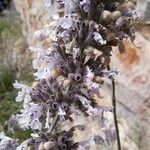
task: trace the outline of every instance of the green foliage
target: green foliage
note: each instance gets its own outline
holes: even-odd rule
[[[27,138],[30,137],[31,131],[29,130],[26,131],[18,130],[14,132],[10,131],[8,127],[7,126],[7,122],[12,114],[14,114],[18,113],[22,106],[21,102],[20,104],[15,102],[15,98],[17,94],[17,90],[15,90],[12,84],[17,80],[21,81],[24,80],[28,82],[31,82],[33,77],[32,76],[33,71],[32,70],[30,66],[31,66],[31,62],[28,58],[28,62],[24,57],[24,53],[19,48],[15,48],[15,42],[22,37],[20,24],[18,20],[18,18],[13,19],[13,17],[7,16],[9,17],[0,18],[0,132],[3,131],[9,136],[16,139],[18,138],[22,141]],[[23,49],[25,52],[25,47],[24,49]],[[25,61],[26,63],[23,62]]]
[[[7,28],[7,22],[0,18],[0,37],[5,28]]]
[[[16,131],[12,133],[13,132],[8,133],[10,132],[7,133],[8,136],[14,138],[15,139],[19,139],[20,142],[22,142],[26,139],[30,138],[31,137],[31,133],[32,133],[31,129],[26,130],[18,129],[20,130],[16,130]]]
[[[14,73],[9,69],[11,68],[4,68],[6,69],[2,68],[0,70],[0,89],[1,93],[0,91],[1,94],[7,91],[13,90],[12,89],[12,84],[14,81],[15,77]]]
[[[18,112],[21,107],[21,104],[15,102],[14,99],[15,101],[16,92],[14,89],[13,91],[9,91],[4,93],[0,93],[0,124],[3,125],[5,124],[5,120],[6,121],[10,118],[11,114],[15,113],[14,114]]]

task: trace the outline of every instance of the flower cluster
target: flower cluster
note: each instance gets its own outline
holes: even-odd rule
[[[37,31],[35,34],[35,38],[40,41],[50,38],[52,42],[52,46],[46,50],[43,49],[30,47],[29,50],[36,52],[37,58],[33,60],[33,68],[37,70],[37,72],[33,74],[36,76],[36,83],[32,88],[17,82],[13,85],[18,89],[21,89],[16,99],[18,101],[24,101],[23,110],[22,108],[21,113],[13,117],[11,121],[23,128],[31,128],[37,136],[34,136],[23,144],[34,149],[49,150],[53,149],[60,150],[76,150],[80,143],[73,142],[73,133],[75,126],[68,131],[61,131],[57,130],[57,122],[61,123],[63,121],[68,120],[73,121],[72,114],[90,116],[101,114],[112,111],[112,109],[102,107],[98,105],[94,97],[100,97],[101,92],[100,90],[103,83],[103,79],[107,78],[111,79],[117,73],[109,68],[110,59],[113,47],[117,47],[121,53],[125,51],[125,48],[123,44],[123,40],[130,37],[133,42],[135,37],[134,30],[134,25],[138,19],[138,15],[133,11],[134,7],[131,2],[128,2],[124,0],[81,0],[83,1],[77,0],[59,0],[58,2],[65,6],[65,16],[59,18],[50,24],[45,26],[43,30]],[[94,144],[100,144],[105,140],[109,144],[115,140],[115,135],[114,131],[108,128],[109,129],[104,130],[104,139],[100,135],[96,135],[91,138]],[[45,4],[50,7],[54,1],[45,0]],[[103,120],[106,124],[106,120],[103,115]],[[82,147],[86,149],[82,144],[87,142],[81,142]]]
[[[71,150],[69,149],[73,150],[77,150],[78,146],[78,143],[75,143],[72,138],[73,136],[73,134],[75,127],[72,128],[68,131],[64,131],[64,130],[59,133],[58,133],[54,135],[46,135],[42,133],[41,133],[36,137],[32,138],[29,140],[27,145],[32,149],[47,150]]]
[[[1,134],[0,132],[0,149],[3,150],[7,150],[5,149],[10,150],[15,150],[18,144],[17,141],[8,137],[2,132]]]

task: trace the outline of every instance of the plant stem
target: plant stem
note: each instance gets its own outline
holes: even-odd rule
[[[117,140],[118,150],[121,150],[121,145],[119,131],[117,119],[116,103],[115,88],[116,90],[115,84],[115,80],[116,79],[112,78],[112,104],[114,109],[113,113],[114,119],[115,128],[117,137]]]
[[[53,133],[52,132],[56,126],[59,120],[59,118],[58,111],[55,116],[55,118],[54,118],[49,130],[49,133]],[[67,90],[68,92],[72,90],[73,88],[73,84],[71,84]]]
[[[112,102],[113,108],[114,112],[113,110],[114,122],[115,127],[117,138],[117,142],[118,150],[121,150],[121,145],[119,131],[118,123],[117,118],[116,102],[116,90],[115,81],[114,77],[111,78],[112,84]],[[108,65],[107,69],[110,70],[110,65]]]
[[[54,129],[57,124],[58,120],[59,120],[59,116],[57,112],[55,117],[56,118],[54,118],[49,130],[49,133],[51,133]]]

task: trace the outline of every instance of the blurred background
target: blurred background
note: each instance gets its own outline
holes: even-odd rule
[[[132,0],[136,5],[137,9],[143,12],[144,16],[144,20],[136,28],[136,35],[135,46],[129,41],[125,41],[126,51],[125,55],[114,52],[112,58],[112,67],[120,72],[116,78],[117,82],[117,89],[116,93],[117,99],[118,112],[122,143],[124,150],[150,150],[150,126],[149,128],[150,120],[150,0]],[[3,130],[10,136],[12,131],[8,131],[7,121],[11,115],[17,113],[22,105],[15,102],[15,98],[17,91],[13,88],[12,84],[16,80],[22,81],[30,85],[33,83],[33,75],[34,70],[32,70],[32,54],[27,50],[29,46],[35,46],[47,48],[50,42],[46,41],[39,43],[33,39],[33,35],[36,30],[42,29],[43,26],[51,22],[50,14],[53,13],[54,9],[48,10],[44,5],[42,0],[0,0],[0,131]],[[103,97],[100,103],[107,106],[111,105],[110,96],[111,98],[111,86],[106,83],[104,89]],[[24,139],[30,135],[30,131],[18,131],[12,135],[15,138]]]

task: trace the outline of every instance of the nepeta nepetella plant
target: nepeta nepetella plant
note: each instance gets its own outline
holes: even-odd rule
[[[134,9],[134,6],[126,0],[63,0],[57,2],[64,6],[64,16],[45,26],[42,30],[35,32],[35,38],[40,41],[50,38],[51,40],[51,47],[46,50],[45,49],[30,47],[29,49],[37,54],[37,58],[33,60],[33,68],[37,70],[34,74],[36,78],[36,84],[31,87],[22,84],[18,82],[14,83],[14,87],[20,90],[16,99],[18,102],[23,101],[23,107],[19,114],[12,116],[9,121],[11,125],[14,129],[20,128],[27,129],[31,128],[33,132],[32,137],[23,142],[20,146],[14,146],[14,139],[9,139],[4,141],[3,144],[4,149],[16,150],[77,150],[90,149],[90,145],[106,143],[110,144],[116,140],[116,136],[119,141],[118,127],[116,124],[117,137],[113,128],[108,125],[104,124],[108,128],[104,129],[104,136],[98,135],[91,135],[89,140],[81,141],[74,141],[74,130],[82,130],[87,127],[81,124],[72,127],[66,131],[60,128],[61,123],[67,120],[73,123],[74,119],[71,114],[79,116],[90,117],[103,115],[103,122],[105,119],[105,113],[113,113],[116,120],[115,100],[114,89],[113,91],[113,106],[115,107],[110,108],[99,106],[94,96],[100,97],[103,84],[105,78],[111,79],[114,88],[114,78],[116,71],[110,69],[111,54],[113,51],[113,47],[117,47],[122,54],[125,50],[123,40],[129,38],[134,41],[135,37],[134,30],[134,25],[138,20],[139,16]],[[55,2],[51,0],[45,0],[45,4],[49,7]],[[117,146],[120,150],[120,141]],[[8,138],[3,135],[3,140]],[[0,145],[2,145],[1,140]]]

